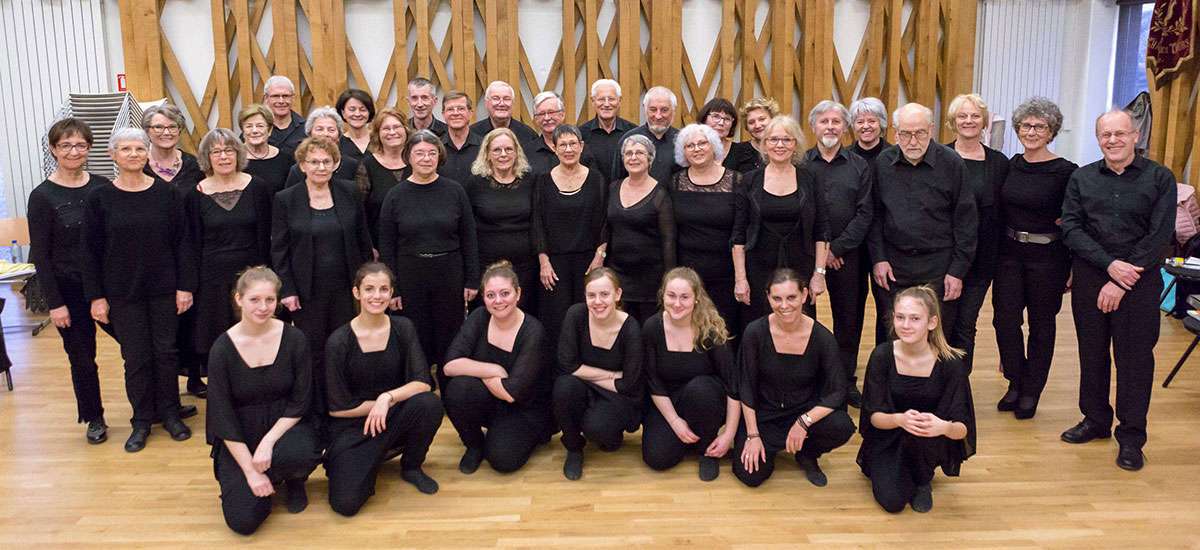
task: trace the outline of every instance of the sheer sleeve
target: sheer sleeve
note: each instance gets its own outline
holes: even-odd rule
[[[458,358],[471,358],[481,339],[486,337],[486,329],[490,317],[485,308],[480,307],[471,312],[463,323],[458,333],[453,339],[446,352],[446,356],[443,365]]]
[[[515,403],[524,403],[532,399],[542,374],[545,359],[544,354],[544,330],[540,323],[535,318],[527,315],[521,328],[518,333],[513,355],[512,365],[507,368],[509,377],[501,381],[505,389],[513,398]]]
[[[355,399],[347,381],[344,370],[345,366],[349,361],[352,350],[351,338],[356,338],[348,322],[334,331],[328,339],[325,348],[325,360],[326,394],[329,411],[342,411],[356,408],[361,402]]]
[[[734,355],[729,342],[711,347],[706,351],[709,361],[715,366],[717,371],[723,382],[727,397],[735,400],[739,400],[738,386],[738,374],[736,365]]]
[[[976,453],[976,427],[972,395],[968,376],[965,365],[960,358],[947,361],[943,361],[941,366],[945,374],[945,385],[943,397],[939,403],[937,414],[944,420],[963,423],[967,428],[967,435],[962,441],[952,441],[953,453],[943,464],[943,471],[950,475],[957,475],[958,464]]]
[[[647,320],[642,329],[643,365],[648,387],[651,395],[662,396],[669,396],[669,393],[659,374],[659,356],[662,337],[665,339],[661,317],[656,315]]]
[[[604,201],[604,205],[605,218],[601,228],[598,246],[609,242],[611,234],[611,227],[608,221],[607,216],[611,202],[615,200],[619,203],[620,199],[620,180],[614,180],[608,187],[606,197]]]
[[[673,206],[670,195],[665,187],[660,187],[654,202],[657,213],[658,227],[660,234],[664,271],[672,269],[677,265],[676,252],[676,226],[674,217]]]
[[[391,316],[391,320],[393,332],[399,339],[400,348],[405,357],[405,383],[414,382],[420,382],[425,383],[433,387],[434,383],[430,371],[430,365],[421,346],[415,327],[408,318],[397,316]]]
[[[398,216],[397,207],[399,203],[397,187],[388,192],[384,199],[377,222],[378,239],[377,248],[381,262],[388,266],[394,273],[398,272],[396,253],[396,245],[398,233],[394,219]],[[404,185],[403,181],[398,185]]]
[[[741,402],[752,409],[756,408],[758,389],[758,367],[760,358],[762,339],[770,337],[766,318],[764,317],[751,323],[743,333],[738,360],[738,368],[740,372],[738,392]]]
[[[600,237],[605,223],[607,208],[607,181],[597,168],[589,168],[589,173],[584,183],[584,186],[594,186],[598,187],[598,200],[593,201],[592,206],[593,210],[591,220],[592,225],[589,229],[589,235],[593,240],[591,247],[593,251],[601,243]]]
[[[730,243],[731,246],[744,245],[747,243],[747,231],[751,215],[748,179],[743,177],[739,181],[735,186],[734,197],[734,222],[732,228]]]
[[[874,429],[869,419],[875,413],[891,414],[896,412],[892,403],[888,386],[888,382],[894,359],[892,345],[889,341],[876,347],[869,358],[864,377],[863,390],[863,405],[860,410],[860,420],[859,431],[865,436]]]
[[[230,370],[237,367],[238,358],[236,349],[227,335],[223,334],[217,338],[211,351],[208,363],[208,397],[206,401],[206,439],[209,445],[216,445],[222,441],[245,442],[241,427],[235,411],[230,376]]]
[[[254,177],[247,188],[252,194],[255,216],[256,241],[258,245],[259,257],[263,262],[269,262],[272,222],[272,195],[269,185],[262,179]]]
[[[282,416],[289,418],[303,418],[309,414],[312,403],[313,379],[312,359],[307,337],[297,328],[285,324],[281,344],[280,354],[286,352],[291,359],[292,370],[294,374],[294,381],[287,405]]]
[[[561,327],[557,351],[557,357],[558,375],[572,375],[582,364],[580,357],[580,350],[581,330],[588,330],[587,323],[587,310],[585,304],[579,303],[571,306],[566,313]]]
[[[630,397],[641,398],[643,394],[643,360],[644,354],[641,330],[635,318],[631,314],[625,321],[618,335],[618,339],[622,340],[622,377],[615,381],[614,385],[618,393]]]
[[[842,367],[836,341],[831,332],[822,325],[815,323],[806,353],[817,352],[821,370],[823,371],[823,378],[818,405],[834,409],[844,407],[846,398],[846,381],[844,371]]]
[[[555,186],[551,173],[540,174],[534,179],[532,192],[531,235],[535,254],[548,253],[545,221],[541,218],[545,200],[542,194],[550,191],[548,186]]]
[[[807,166],[800,166],[795,169],[798,188],[808,187],[814,199],[814,208],[815,216],[812,231],[813,242],[830,242],[830,225],[822,186],[817,184],[814,176]]]

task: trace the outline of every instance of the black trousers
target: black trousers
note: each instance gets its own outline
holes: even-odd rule
[[[1160,323],[1158,307],[1159,297],[1162,290],[1162,280],[1157,270],[1145,270],[1135,286],[1125,294],[1116,311],[1105,315],[1095,306],[1101,287],[1109,281],[1107,273],[1077,259],[1073,266],[1072,308],[1079,345],[1080,363],[1080,383],[1079,406],[1086,419],[1102,427],[1112,426],[1114,412],[1109,400],[1111,373],[1114,359],[1117,373],[1116,396],[1116,418],[1120,421],[1114,433],[1120,445],[1141,448],[1146,443],[1146,416],[1149,408],[1155,365],[1153,351],[1159,337]]]
[[[350,321],[355,315],[355,305],[351,288],[352,282],[341,277],[328,277],[318,273],[314,280],[313,296],[301,296],[300,301],[301,308],[293,313],[294,324],[307,336],[312,361],[313,385],[314,396],[312,412],[323,421],[327,408],[325,361],[325,345],[330,333]]]
[[[911,502],[916,492],[916,488],[930,483],[934,475],[936,466],[940,457],[945,455],[944,446],[951,443],[946,437],[926,438],[918,437],[906,432],[900,435],[899,452],[880,452],[864,458],[869,469],[873,496],[883,509],[891,513],[899,513]]]
[[[973,352],[975,347],[978,317],[992,281],[990,277],[969,275],[963,281],[961,296],[957,300],[957,311],[952,324],[945,324],[947,341],[953,347],[964,350],[965,354],[963,360],[969,374],[973,368]]]
[[[787,434],[801,413],[779,417],[766,421],[757,421],[759,432],[766,454],[766,461],[753,473],[747,472],[741,460],[741,454],[745,444],[747,434],[744,422],[740,424],[735,439],[736,443],[733,464],[733,474],[746,485],[752,487],[758,487],[772,475],[775,465],[775,455],[786,448]],[[801,457],[816,458],[845,444],[855,432],[855,425],[845,410],[835,410],[811,426],[803,447],[795,456]]]
[[[538,278],[527,282],[522,280],[525,294],[536,290],[538,294],[538,318],[546,329],[548,340],[556,349],[561,326],[566,312],[572,304],[584,302],[584,275],[593,257],[594,251],[580,252],[549,255],[549,260],[558,278],[557,282],[553,290],[545,289]]]
[[[447,415],[465,446],[471,449],[482,449],[485,457],[494,470],[505,473],[517,471],[526,463],[537,446],[548,441],[552,421],[549,407],[539,404],[512,404],[499,400],[490,393],[480,379],[466,376],[450,377],[443,390],[443,401]]]
[[[394,406],[389,410],[384,433],[371,437],[362,435],[365,417],[331,419],[330,428],[332,440],[325,458],[325,467],[329,483],[329,503],[334,511],[345,516],[354,516],[374,493],[378,472],[390,450],[401,449],[401,470],[418,469],[423,463],[430,445],[441,423],[443,412],[441,401],[431,392],[421,392]]]
[[[58,329],[69,364],[72,383],[77,405],[77,422],[89,422],[104,416],[98,374],[98,367],[95,360],[97,351],[96,336],[96,323],[92,318],[90,312],[90,303],[84,298],[82,283],[76,278],[61,277],[57,279],[59,290],[70,317],[70,327]]]
[[[258,497],[253,494],[239,465],[223,443],[219,443],[219,447],[214,450],[214,474],[220,486],[223,516],[228,527],[239,534],[248,535],[253,534],[271,513],[272,497]],[[287,481],[306,480],[320,460],[321,451],[318,445],[316,432],[308,422],[301,422],[287,431],[276,443],[273,448],[271,466],[266,473],[278,493],[281,484]]]
[[[441,365],[445,358],[446,352],[465,319],[466,309],[463,294],[465,286],[473,286],[478,283],[465,281],[461,254],[456,251],[432,258],[416,256],[403,256],[398,260],[396,292],[402,299],[403,308],[399,313],[413,322],[423,349],[430,364]],[[446,381],[439,367],[437,382],[443,389]]]
[[[149,428],[155,420],[177,418],[180,404],[178,391],[176,335],[177,323],[175,294],[174,293],[135,300],[110,300],[110,320],[118,336],[122,358],[125,364],[125,383],[127,396],[133,409],[131,423],[134,428]]]
[[[177,317],[178,327],[176,333],[176,347],[178,355],[177,369],[180,376],[185,376],[190,380],[198,380],[205,374],[207,354],[199,352],[196,348],[195,341],[197,314],[197,308],[194,301],[192,308]]]
[[[726,394],[723,383],[717,377],[707,375],[694,377],[669,397],[677,414],[685,420],[690,428],[699,438],[698,443],[686,444],[680,440],[657,407],[652,402],[648,407],[643,423],[642,436],[642,456],[645,463],[654,470],[666,470],[680,463],[689,450],[696,450],[702,455],[716,437],[725,420]]]
[[[1046,384],[1054,353],[1056,334],[1056,317],[1061,308],[1065,286],[1071,270],[1071,262],[1064,246],[1058,253],[1045,258],[1030,257],[1023,254],[1001,255],[998,262],[992,297],[994,314],[993,323],[1003,375],[1023,398],[1038,399]],[[1026,314],[1028,318],[1028,341],[1021,330]],[[1024,246],[1047,246],[1026,243]]]
[[[638,404],[631,398],[603,389],[572,375],[562,375],[556,379],[553,389],[553,408],[554,416],[562,432],[561,442],[568,451],[582,451],[588,441],[595,442],[600,449],[611,452],[621,448],[624,431],[635,432],[641,419]]]
[[[940,278],[936,281],[920,282],[903,285],[899,284],[899,281],[890,283],[891,290],[886,290],[880,287],[877,303],[877,309],[883,320],[883,327],[886,334],[884,341],[890,341],[892,337],[892,315],[894,297],[907,288],[924,284],[930,286],[938,297],[941,314],[939,326],[946,332],[946,327],[954,327],[957,322],[958,313],[962,297],[952,301],[946,301],[942,298],[944,294],[944,280]]]
[[[870,269],[867,265],[866,252],[861,248],[849,252],[842,257],[844,263],[842,268],[835,270],[831,269],[827,270],[826,279],[831,312],[833,320],[833,332],[839,348],[839,356],[846,373],[847,379],[852,387],[856,386],[859,347],[864,323],[867,288]]]

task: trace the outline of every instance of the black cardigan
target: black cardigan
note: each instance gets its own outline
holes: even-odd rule
[[[743,185],[736,188],[739,192],[735,199],[735,222],[731,245],[744,245],[747,252],[756,246],[761,225],[761,211],[759,206],[764,190],[766,166],[744,174]],[[800,237],[809,237],[814,242],[826,242],[830,241],[828,216],[824,207],[824,198],[812,172],[803,165],[796,166],[797,197],[801,204],[802,216],[797,222],[800,226]]]
[[[272,263],[283,284],[280,297],[299,296],[303,298],[310,296],[313,289],[314,244],[310,232],[302,228],[311,224],[312,218],[307,185],[301,184],[283,190],[276,194],[272,213],[271,254]],[[345,261],[348,273],[354,274],[361,264],[372,258],[372,245],[362,204],[351,182],[332,180],[330,186],[335,212],[342,227],[346,253]]]

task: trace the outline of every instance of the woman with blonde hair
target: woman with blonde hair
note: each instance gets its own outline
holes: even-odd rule
[[[695,271],[688,267],[676,267],[665,275],[659,293],[662,312],[648,320],[643,328],[644,365],[653,405],[647,412],[643,423],[642,454],[644,462],[654,470],[666,470],[678,464],[690,449],[699,453],[700,480],[711,481],[719,475],[718,460],[729,452],[741,417],[741,404],[736,394],[737,373],[725,323]],[[718,435],[722,424],[726,429]]]
[[[751,139],[741,142],[731,143],[723,162],[724,165],[745,175],[764,166],[764,162],[761,152],[763,148],[766,126],[769,121],[780,114],[779,104],[773,98],[765,97],[755,97],[743,105],[740,111],[740,118]]]
[[[857,460],[864,474],[870,478],[875,499],[887,512],[897,513],[910,503],[914,511],[924,513],[932,508],[931,481],[938,465],[947,476],[958,476],[961,463],[975,453],[975,420],[968,374],[962,360],[963,352],[950,346],[942,333],[938,297],[929,286],[909,287],[896,295],[893,310],[894,340],[876,347],[867,364],[859,429],[863,438]]]

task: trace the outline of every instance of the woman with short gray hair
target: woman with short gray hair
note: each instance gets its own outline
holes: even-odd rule
[[[304,128],[306,136],[328,140],[339,147],[339,152],[343,149],[340,144],[345,123],[334,107],[324,106],[313,109],[306,118]],[[359,164],[357,160],[343,155],[340,158],[332,176],[332,180],[347,182],[354,186]],[[285,186],[286,189],[306,180],[297,157],[297,163],[291,167]]]
[[[993,319],[1002,372],[1010,385],[996,407],[1002,411],[1012,411],[1019,420],[1033,417],[1053,359],[1056,330],[1056,317],[1061,307],[1063,294],[1070,286],[1071,261],[1069,251],[1063,242],[1059,222],[1066,186],[1077,165],[1060,157],[1048,148],[1062,127],[1063,116],[1058,106],[1046,98],[1034,97],[1017,106],[1010,119],[1024,150],[1011,158],[1007,176],[997,191],[997,225],[1005,234],[1001,239],[992,293]],[[1028,316],[1028,337],[1027,342],[1021,326]]]
[[[852,103],[849,109],[850,122],[856,139],[850,150],[872,164],[876,156],[890,145],[884,137],[888,124],[888,114],[885,106],[879,99],[872,97],[866,97]]]

